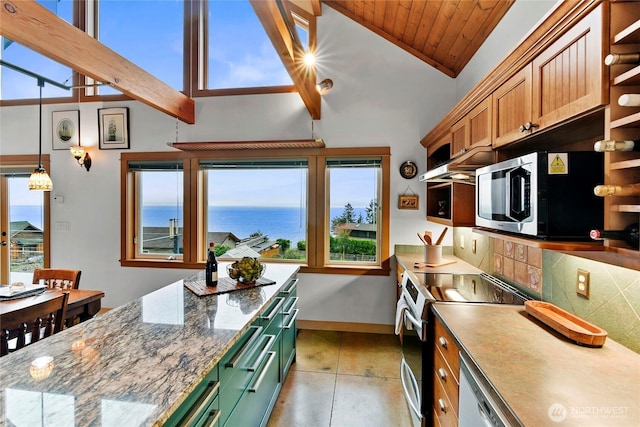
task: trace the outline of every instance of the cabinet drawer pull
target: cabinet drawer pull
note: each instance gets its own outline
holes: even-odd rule
[[[202,425],[202,427],[210,427],[214,426],[217,422],[221,415],[221,411],[219,410],[211,410],[208,414],[206,419]]]
[[[447,411],[447,409],[446,404],[442,398],[441,397],[438,401],[439,408],[441,412],[446,413]]]
[[[299,298],[297,297],[296,297],[291,300],[292,301],[291,303],[283,312],[284,315],[287,316],[291,314],[296,306]]]
[[[277,314],[285,300],[285,298],[281,297],[275,298],[281,300],[274,306],[269,314],[265,316],[266,315],[262,315],[261,314],[260,319],[268,321],[271,321],[273,317]]]
[[[235,368],[239,361],[246,355],[248,351],[253,345],[260,336],[261,336],[263,328],[257,326],[253,326],[249,328],[253,330],[252,336],[247,340],[245,345],[237,352],[234,358],[225,364],[225,367],[230,368]]]
[[[269,359],[263,368],[262,371],[254,384],[248,388],[248,392],[253,393],[257,392],[267,372],[269,367],[273,361],[276,355],[276,352],[270,351],[268,353],[268,357]]]
[[[442,368],[439,368],[438,370],[438,374],[441,379],[441,380],[446,381],[446,377],[447,377],[446,371]]]
[[[448,348],[448,344],[447,340],[443,337],[439,337],[438,341],[441,347],[445,348],[446,349]]]
[[[291,329],[291,328],[297,317],[299,312],[299,309],[296,309],[288,324],[284,326],[284,329]]]
[[[538,125],[530,122],[526,122],[526,123],[520,126],[519,131],[522,133],[538,127]]]
[[[205,389],[199,397],[190,411],[189,415],[184,424],[185,425],[191,425],[202,413],[211,402],[216,396],[218,392],[219,386],[219,382],[215,381],[209,381]]]
[[[254,372],[258,369],[259,365],[263,362],[266,354],[269,350],[271,347],[273,342],[276,338],[276,336],[272,335],[266,335],[263,337],[267,338],[267,341],[262,350],[257,358],[255,363],[251,366],[246,368],[248,370],[246,371]]]
[[[289,286],[284,290],[281,291],[282,294],[286,294],[287,295],[291,293],[292,293],[293,288],[295,288],[299,280],[297,277],[295,280],[291,281]]]

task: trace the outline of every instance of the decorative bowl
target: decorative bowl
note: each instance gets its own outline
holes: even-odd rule
[[[236,261],[227,266],[227,273],[231,279],[236,279],[239,283],[246,284],[253,284],[260,278],[263,276],[267,266],[259,262],[256,258],[244,257],[240,261]]]

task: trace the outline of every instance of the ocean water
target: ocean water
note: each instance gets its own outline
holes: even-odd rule
[[[290,240],[293,245],[302,240],[306,240],[306,210],[296,207],[217,207],[209,209],[209,230],[214,231],[230,232],[240,239],[248,237],[253,233],[259,232],[273,239],[283,238]],[[176,213],[175,207],[167,206],[149,206],[143,209],[143,226],[168,227],[170,219],[177,217],[182,224],[182,212]],[[38,228],[42,228],[42,220],[39,208],[34,206],[11,206],[10,217],[12,221],[26,220]],[[343,213],[344,208],[330,208],[330,214],[332,219],[339,216]],[[366,208],[354,208],[356,219],[360,214],[366,219]]]

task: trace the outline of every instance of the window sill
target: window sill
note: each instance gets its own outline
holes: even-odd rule
[[[321,274],[365,275],[374,276],[389,276],[390,270],[387,265],[380,267],[364,267],[350,266],[338,267],[334,266],[328,267],[309,267],[301,264],[300,273]],[[179,260],[126,260],[120,261],[121,267],[154,268],[162,268],[201,270],[205,268],[205,263],[185,263]]]

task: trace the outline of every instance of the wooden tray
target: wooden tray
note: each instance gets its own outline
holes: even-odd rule
[[[436,267],[452,264],[458,261],[454,260],[456,259],[444,259],[439,263],[434,263],[418,262],[414,263],[414,268],[419,269],[425,268]]]
[[[603,347],[608,332],[550,303],[539,301],[525,301],[525,309],[527,313],[576,343],[586,346],[593,347]]]
[[[275,284],[275,281],[262,277],[252,284],[243,284],[227,277],[220,277],[217,286],[211,287],[206,286],[205,280],[185,280],[183,285],[199,296],[222,294],[246,289]]]

